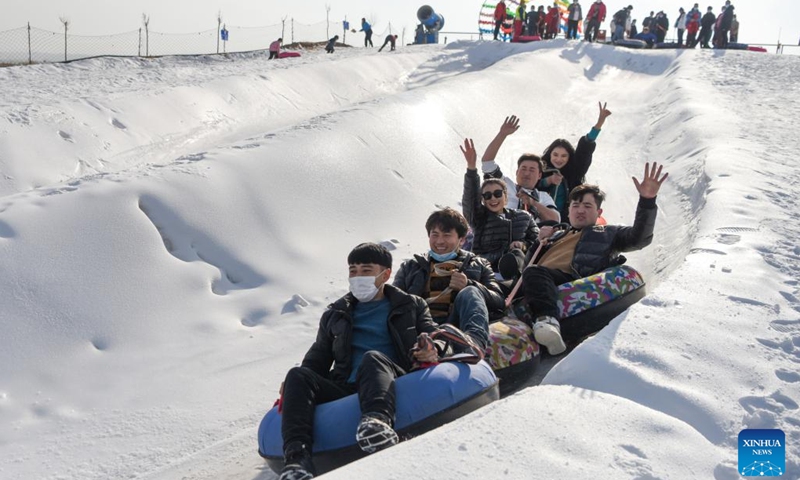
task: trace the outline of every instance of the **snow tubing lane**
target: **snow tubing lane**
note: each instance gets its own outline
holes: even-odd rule
[[[409,373],[396,380],[397,407],[395,428],[402,441],[411,438],[450,422],[500,398],[497,378],[489,365],[482,361],[474,365],[456,362],[445,362],[430,368]],[[319,475],[366,456],[356,444],[355,435],[361,414],[356,393],[333,402],[318,405],[315,412],[314,431],[313,460]],[[259,454],[266,459],[270,468],[277,473],[283,468],[283,442],[281,432],[281,415],[274,406],[265,416],[260,425],[258,434]]]

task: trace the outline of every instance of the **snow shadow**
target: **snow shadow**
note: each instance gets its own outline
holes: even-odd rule
[[[16,236],[15,230],[7,223],[1,220],[0,221],[0,238],[11,238]]]
[[[626,71],[652,76],[659,76],[665,73],[674,62],[677,57],[665,53],[655,54],[646,50],[639,51],[608,45],[587,44],[586,42],[580,42],[579,44],[562,49],[561,58],[577,64],[586,56],[592,63],[591,67],[584,69],[584,74],[588,80],[594,80],[605,68],[612,67]],[[684,52],[678,51],[677,55],[681,56]]]
[[[218,295],[225,295],[234,290],[249,289],[256,288],[268,282],[267,278],[242,261],[206,233],[189,224],[159,199],[149,195],[143,195],[139,201],[139,207],[157,229],[168,252],[175,257],[186,262],[202,261],[220,270],[220,277],[212,283],[212,292]]]

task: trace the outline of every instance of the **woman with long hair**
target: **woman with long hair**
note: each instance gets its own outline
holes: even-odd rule
[[[562,138],[554,140],[544,151],[542,158],[546,166],[543,179],[539,182],[539,189],[548,193],[554,200],[562,219],[568,219],[568,196],[571,189],[585,182],[585,176],[592,162],[593,154],[596,147],[596,140],[606,119],[612,112],[605,108],[607,104],[598,102],[599,114],[597,122],[588,133],[579,139],[577,149],[567,140]]]

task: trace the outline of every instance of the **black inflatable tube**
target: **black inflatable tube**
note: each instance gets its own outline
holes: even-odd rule
[[[500,398],[499,382],[475,395],[436,414],[421,420],[397,432],[401,440],[407,440],[451,422]],[[317,471],[317,475],[320,475],[367,456],[355,443],[355,432],[353,432],[354,444],[345,448],[315,453],[313,457],[313,461]],[[275,473],[279,474],[284,465],[284,457],[268,456],[259,451],[259,455],[265,459],[268,465]]]
[[[535,373],[541,361],[541,355],[537,355],[529,360],[504,368],[494,371],[499,380],[499,392],[501,398],[517,391],[519,387],[529,380]]]

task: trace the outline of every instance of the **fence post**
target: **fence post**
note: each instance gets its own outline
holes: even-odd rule
[[[145,29],[146,51],[146,56],[149,57],[149,23],[150,19],[148,15],[144,14],[142,16]]]
[[[138,56],[141,57],[141,53],[142,37],[141,35],[142,31],[141,26],[139,29],[138,54]]]
[[[221,21],[222,21],[221,14],[221,10],[218,14],[218,19],[217,38],[217,46],[216,53],[219,54],[219,46],[221,33],[220,29]]]
[[[31,40],[31,29],[29,21],[28,23],[27,29],[28,31],[28,47],[29,61],[29,65],[32,64]]]
[[[329,16],[331,8],[330,4],[325,4],[326,10],[326,35],[325,39],[329,39],[330,37],[329,31],[330,23]]]
[[[291,22],[291,43],[294,44],[294,20],[292,17]]]
[[[64,61],[66,62],[68,58],[67,51],[68,39],[67,34],[68,30],[69,20],[63,17],[58,18],[64,26]]]

